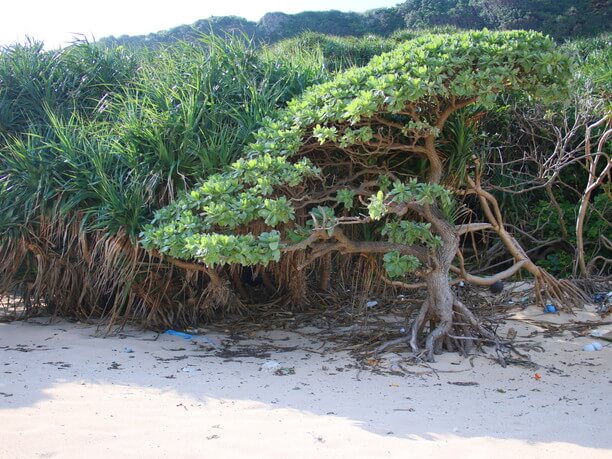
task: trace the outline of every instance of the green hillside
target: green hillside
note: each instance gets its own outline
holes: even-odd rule
[[[361,13],[333,11],[317,12],[308,11],[296,14],[287,14],[276,12],[267,13],[257,22],[234,16],[205,18],[189,25],[181,25],[168,30],[137,36],[106,37],[99,41],[108,45],[155,46],[167,44],[180,40],[196,40],[200,33],[210,34],[242,33],[259,41],[270,43],[295,36],[307,31],[339,36],[360,36],[371,35],[390,36],[393,32],[403,29],[417,29],[441,26],[479,29],[484,28],[504,30],[521,29],[532,29],[548,34],[557,39],[595,35],[609,30],[612,23],[612,7],[609,0],[582,0],[578,1],[562,0],[557,1],[545,0],[528,1],[524,0],[408,0],[391,8],[380,8]]]

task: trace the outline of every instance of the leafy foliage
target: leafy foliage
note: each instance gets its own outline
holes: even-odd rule
[[[406,27],[411,28],[419,28],[444,25],[450,25],[463,28],[479,28],[486,27],[496,29],[532,29],[544,32],[558,38],[564,38],[576,36],[593,35],[610,29],[610,2],[585,0],[578,1],[568,0],[553,1],[541,0],[534,1],[518,0],[408,0],[399,7],[405,15]]]
[[[111,51],[83,42],[60,53],[44,52],[39,43],[27,47],[17,46],[0,55],[0,73],[5,84],[0,88],[0,112],[11,118],[2,124],[5,145],[1,165],[7,190],[1,205],[17,222],[30,220],[18,208],[21,203],[33,200],[36,204],[22,208],[24,212],[57,205],[55,200],[60,198],[64,211],[85,210],[85,215],[95,215],[95,228],[126,228],[135,239],[152,209],[159,207],[175,196],[176,192],[221,169],[235,160],[263,119],[304,87],[327,77],[319,65],[302,58],[299,65],[278,54],[258,51],[253,45],[239,38],[225,40],[211,36],[202,38],[207,44],[207,51],[184,44],[165,52],[134,57],[122,50]]]
[[[371,58],[383,52],[390,51],[398,42],[403,40],[385,39],[375,35],[367,35],[358,38],[353,36],[341,37],[312,32],[304,32],[304,33],[279,42],[272,46],[273,51],[281,53],[292,53],[296,50],[314,52],[319,52],[322,56],[326,67],[333,71],[340,70],[353,66],[362,66],[367,64]]]
[[[115,300],[118,314],[144,303],[149,305],[147,317],[157,324],[185,318],[161,311],[174,308],[187,292],[179,287],[185,279],[171,273],[164,290],[151,271],[152,262],[137,243],[138,235],[154,213],[184,190],[235,161],[264,119],[309,85],[329,79],[328,73],[315,53],[285,55],[257,47],[243,37],[225,39],[209,36],[201,37],[203,48],[184,43],[163,51],[134,53],[123,48],[107,49],[91,43],[80,43],[58,52],[44,51],[41,44],[16,45],[0,52],[0,255],[1,289],[12,291],[16,288],[35,289],[31,296],[62,305],[64,312],[89,314],[108,309]],[[260,217],[272,223],[289,218],[282,200],[267,201],[256,209]],[[273,234],[259,237],[248,259],[237,257],[238,262],[259,262],[258,251],[275,251]],[[234,237],[221,237],[210,241],[209,252],[215,246],[231,247]],[[231,225],[231,218],[214,213],[215,205],[210,203],[210,218]],[[159,295],[142,294],[160,288]],[[198,246],[203,247],[206,241],[198,240]]]
[[[187,325],[199,320],[212,308],[234,304],[218,285],[235,285],[242,266],[258,266],[249,272],[269,276],[275,300],[289,291],[298,292],[289,301],[297,305],[305,290],[302,278],[314,279],[318,261],[306,273],[299,268],[313,255],[311,241],[318,238],[333,248],[342,228],[356,245],[331,259],[334,273],[361,279],[365,258],[353,256],[368,247],[379,247],[367,261],[374,273],[384,267],[391,278],[400,279],[413,270],[425,272],[432,267],[431,258],[445,246],[440,230],[425,214],[425,207],[439,220],[451,226],[457,214],[453,192],[430,179],[431,165],[422,151],[428,138],[443,155],[448,174],[438,183],[458,185],[454,168],[463,169],[479,137],[472,130],[470,106],[451,116],[443,129],[437,125],[443,111],[457,101],[483,109],[497,105],[509,93],[526,91],[531,96],[564,95],[568,61],[549,40],[534,32],[465,33],[449,27],[441,34],[405,30],[388,39],[367,36],[360,40],[308,34],[268,47],[244,36],[203,36],[189,29],[189,41],[154,50],[80,43],[60,51],[46,51],[36,43],[5,48],[0,54],[0,287],[4,292],[21,289],[37,302],[57,306],[59,312],[83,316],[108,313],[114,318],[137,317],[150,326]],[[605,38],[565,45],[564,50],[579,60],[584,81],[598,81],[597,90],[606,91],[598,56],[606,56]],[[186,270],[173,259],[204,262]],[[215,33],[235,23],[219,19]],[[592,209],[610,212],[600,201]]]
[[[458,99],[488,107],[494,105],[496,92],[519,90],[541,97],[561,94],[569,68],[569,61],[556,50],[550,40],[535,32],[514,32],[498,33],[485,31],[462,34],[422,36],[372,60],[367,66],[346,71],[331,81],[310,88],[275,118],[268,119],[244,153],[244,158],[234,163],[224,172],[205,181],[201,185],[157,213],[154,222],[143,232],[143,244],[176,258],[195,259],[210,266],[223,262],[239,262],[238,258],[262,247],[261,236],[251,236],[232,239],[235,244],[211,252],[208,248],[211,241],[263,220],[267,230],[283,236],[287,226],[305,236],[317,230],[333,228],[336,217],[331,207],[314,207],[309,211],[312,220],[305,226],[295,221],[295,213],[291,209],[300,199],[287,200],[283,190],[303,186],[309,181],[322,177],[325,173],[302,151],[309,138],[322,147],[346,149],[364,147],[385,124],[377,120],[383,115],[390,122],[403,123],[399,133],[406,141],[440,135],[435,123],[447,101]],[[373,220],[387,219],[383,232],[391,242],[405,245],[440,246],[441,242],[425,222],[398,221],[389,211],[394,206],[406,205],[438,208],[449,217],[452,210],[452,199],[448,190],[434,183],[423,183],[414,179],[406,182],[400,180],[370,193],[366,209],[352,207],[353,200],[349,190],[340,190],[333,196],[355,215],[365,212]],[[394,276],[416,267],[413,258],[394,252],[384,260]],[[263,264],[278,258],[277,249],[258,253]],[[423,114],[418,120],[410,118],[407,113]],[[279,246],[281,250],[291,247],[284,239]]]
[[[67,118],[75,111],[84,116],[90,116],[109,93],[117,90],[122,91],[128,88],[136,71],[137,61],[122,48],[108,49],[92,45],[86,42],[78,43],[62,51],[45,51],[41,42],[30,42],[24,45],[18,44],[0,50],[0,136],[16,135],[27,130],[32,126],[39,127],[49,124],[48,114],[52,113]]]

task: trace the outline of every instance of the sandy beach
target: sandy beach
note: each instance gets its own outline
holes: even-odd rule
[[[213,330],[190,339],[127,328],[108,337],[93,325],[40,318],[0,325],[0,458],[65,457],[197,458],[204,457],[306,458],[455,457],[485,458],[572,457],[607,458],[612,456],[612,436],[608,433],[612,412],[612,348],[606,341],[600,352],[584,352],[581,347],[595,339],[567,331],[548,338],[530,320],[541,313],[525,311],[503,325],[518,330],[518,340],[533,343],[529,356],[536,366],[512,365],[504,368],[486,355],[468,359],[445,353],[431,367],[410,365],[408,375],[392,374],[393,362],[406,358],[391,353],[364,370],[348,352],[332,351],[313,327],[293,330],[256,330],[242,337]],[[551,316],[545,319],[562,322],[602,320],[594,314]]]

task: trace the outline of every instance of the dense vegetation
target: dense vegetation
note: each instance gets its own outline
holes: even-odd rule
[[[294,308],[320,304],[321,298],[361,302],[364,297],[415,288],[429,291],[412,333],[413,350],[425,344],[428,357],[442,346],[467,352],[470,340],[449,340],[448,335],[496,340],[455,297],[448,281],[486,285],[521,271],[536,281],[535,299],[571,308],[582,292],[552,276],[609,276],[612,245],[608,237],[611,220],[609,154],[610,37],[606,34],[559,45],[534,32],[461,32],[448,27],[433,32],[398,31],[391,37],[344,38],[308,33],[265,47],[243,35],[197,35],[198,45],[184,41],[155,51],[79,43],[59,51],[45,51],[39,42],[5,48],[0,54],[0,282],[1,292],[22,294],[28,307],[48,306],[59,314],[86,317],[104,315],[115,321],[136,319],[150,328],[179,327],[210,319],[216,312],[244,311],[258,302]],[[470,320],[466,327],[457,326],[459,317]]]
[[[334,253],[341,254],[334,262],[349,265],[355,256],[382,256],[384,268],[390,278],[404,278],[407,273],[417,272],[428,295],[413,326],[410,342],[415,353],[419,350],[418,342],[424,325],[430,323],[425,347],[428,360],[433,360],[434,351],[444,343],[449,349],[464,349],[468,326],[474,326],[479,334],[492,338],[450,289],[449,276],[463,235],[492,228],[499,236],[517,262],[503,273],[480,278],[467,273],[461,261],[456,271],[460,277],[473,283],[489,285],[526,267],[536,279],[536,293],[541,289],[559,304],[572,300],[577,291],[554,280],[548,273],[533,264],[506,230],[496,200],[480,187],[480,173],[466,177],[470,185],[465,192],[476,195],[489,222],[483,224],[460,218],[452,195],[461,193],[455,180],[442,185],[446,170],[436,142],[454,113],[472,106],[492,109],[500,93],[516,92],[542,98],[565,94],[570,61],[554,49],[553,42],[539,34],[526,32],[475,33],[424,35],[372,59],[368,65],[343,72],[329,82],[313,86],[275,117],[266,121],[242,156],[223,173],[213,175],[157,213],[153,224],[142,234],[145,247],[176,259],[198,262],[205,273],[214,272],[210,285],[219,293],[224,287],[216,279],[224,265],[267,267],[272,261],[280,264],[280,271],[289,272],[293,283],[292,302],[304,302],[307,269],[325,257],[327,261],[313,270],[322,289],[329,289],[331,271],[325,267]],[[414,157],[426,160],[425,168],[411,164]],[[361,227],[369,227],[369,237],[365,239]]]
[[[169,30],[142,36],[125,36],[104,38],[101,42],[110,45],[145,46],[152,47],[184,40],[194,42],[201,33],[223,35],[227,33],[240,32],[265,43],[273,43],[308,31],[337,36],[358,36],[374,35],[386,37],[407,28],[411,30],[443,26],[473,29],[485,28],[506,30],[519,29],[530,29],[543,32],[561,40],[573,37],[597,35],[602,32],[609,32],[612,21],[612,7],[609,0],[562,0],[558,1],[544,0],[407,0],[391,8],[381,8],[362,13],[333,11],[321,12],[305,12],[297,14],[267,13],[257,23],[238,17],[214,17],[200,20],[191,25],[183,25]]]
[[[66,314],[90,314],[110,310],[123,316],[130,307],[142,307],[130,312],[153,324],[196,320],[154,309],[157,303],[172,310],[190,294],[179,281],[169,289],[158,281],[164,269],[134,244],[153,211],[175,198],[178,192],[235,160],[267,115],[312,84],[328,79],[321,56],[300,51],[291,55],[256,50],[252,45],[239,39],[227,41],[208,36],[206,52],[185,43],[163,53],[131,55],[120,49],[111,50],[84,43],[59,51],[44,51],[40,44],[18,45],[5,49],[0,57],[0,128],[2,154],[0,164],[1,186],[2,280],[5,292],[20,288],[33,303],[44,301]]]

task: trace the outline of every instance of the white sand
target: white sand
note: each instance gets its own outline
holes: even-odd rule
[[[531,358],[543,367],[537,370],[516,366],[503,368],[483,356],[472,361],[446,353],[431,367],[447,373],[434,374],[419,366],[409,369],[426,374],[406,377],[386,376],[352,368],[353,359],[345,353],[318,353],[299,350],[272,353],[271,357],[236,357],[224,359],[188,340],[162,335],[155,342],[155,333],[129,330],[122,336],[99,338],[93,326],[62,322],[45,326],[46,320],[0,324],[0,458],[62,457],[199,458],[253,457],[260,458],[333,458],[430,457],[511,458],[539,457],[612,458],[612,349],[608,344],[601,352],[582,352],[582,346],[594,339],[569,335],[545,339],[536,337],[546,352],[530,352]],[[314,336],[281,331],[261,332],[233,348],[269,345],[324,351],[326,346]],[[270,358],[295,369],[295,374],[280,376],[259,369]],[[524,337],[534,326],[508,321]],[[457,386],[449,382],[478,382],[474,386]],[[209,334],[221,342],[226,336]],[[184,356],[183,360],[158,360]],[[522,315],[532,319],[536,311]],[[533,378],[536,370],[542,379]]]

